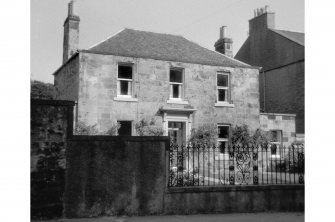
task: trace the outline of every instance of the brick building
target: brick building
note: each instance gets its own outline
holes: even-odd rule
[[[295,114],[297,138],[303,138],[304,134],[304,43],[304,33],[295,32],[275,29],[275,13],[267,11],[267,7],[255,10],[255,17],[249,20],[249,36],[237,53],[235,58],[246,63],[256,66],[263,67],[260,71],[260,102],[261,112],[266,113],[272,116],[277,113],[291,114]]]
[[[79,17],[75,14],[74,5],[70,1],[69,12],[64,24],[64,60],[62,65],[54,74],[54,83],[57,90],[57,99],[77,101],[75,120],[83,121],[89,125],[97,124],[99,130],[104,131],[118,121],[121,125],[119,133],[123,135],[137,135],[133,126],[143,118],[154,118],[157,125],[163,127],[165,135],[171,134],[179,141],[185,141],[190,134],[191,129],[206,123],[212,123],[217,125],[220,132],[220,140],[224,143],[228,140],[231,126],[247,124],[252,131],[260,127],[259,108],[259,74],[258,67],[253,67],[229,57],[202,47],[195,43],[180,36],[128,29],[124,29],[107,39],[87,49],[77,49],[79,38]]]

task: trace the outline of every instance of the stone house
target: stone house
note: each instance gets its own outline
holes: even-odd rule
[[[54,84],[57,89],[57,99],[76,101],[75,121],[82,121],[89,125],[97,124],[98,130],[105,131],[118,121],[121,125],[119,135],[136,135],[135,124],[144,118],[155,118],[156,124],[164,128],[164,135],[173,136],[177,142],[185,141],[190,134],[191,129],[206,123],[217,124],[219,131],[219,139],[223,144],[228,142],[231,127],[235,125],[247,124],[252,131],[260,127],[259,108],[259,74],[258,67],[254,67],[227,56],[205,48],[181,36],[128,29],[124,29],[107,39],[87,49],[78,49],[80,20],[71,1],[69,5],[69,12],[64,24],[64,43],[63,64],[54,73]]]
[[[263,67],[260,71],[260,105],[262,114],[261,117],[261,127],[275,131],[282,136],[283,141],[286,142],[293,140],[303,140],[304,136],[304,65],[305,61],[304,56],[304,33],[295,32],[275,29],[275,13],[268,11],[266,7],[256,10],[254,18],[249,20],[249,36],[237,53],[235,58],[246,63],[256,66]],[[295,129],[286,124],[286,129],[291,128],[289,131],[283,129],[280,125],[295,118]]]

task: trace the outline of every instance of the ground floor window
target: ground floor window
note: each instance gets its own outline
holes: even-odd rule
[[[120,127],[118,131],[118,135],[121,136],[131,136],[132,134],[132,121],[117,121],[120,125]]]
[[[282,142],[282,131],[280,130],[273,130],[269,131],[271,132],[271,155],[277,155],[278,153],[278,148],[279,146]]]
[[[219,148],[221,153],[225,153],[228,147],[230,130],[230,126],[226,124],[218,124],[217,129],[218,127],[218,148]]]

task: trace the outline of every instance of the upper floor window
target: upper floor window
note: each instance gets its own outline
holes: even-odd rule
[[[218,124],[218,146],[219,148],[221,153],[225,153],[225,150],[227,150],[229,141],[229,137],[230,127],[229,125],[222,124]]]
[[[183,88],[184,82],[183,69],[182,69],[172,68],[174,69],[170,69],[170,98],[173,99],[182,99],[183,97]]]
[[[217,75],[217,101],[220,102],[224,102],[229,103],[230,96],[229,81],[229,73],[222,72],[218,72]]]
[[[133,72],[133,66],[130,64],[119,64],[118,67],[117,89],[117,94],[118,96],[131,97],[132,95],[132,90]]]

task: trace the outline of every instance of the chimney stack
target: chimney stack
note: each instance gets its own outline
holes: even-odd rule
[[[215,46],[215,51],[216,51],[225,55],[230,56],[228,57],[233,57],[232,47],[232,43],[233,43],[232,39],[227,37],[227,28],[226,26],[222,26],[221,28],[220,26],[220,31],[219,40],[215,43],[214,48]]]
[[[80,19],[78,15],[77,14],[76,6],[76,2],[75,0],[71,0],[68,4],[68,16],[65,21],[64,24],[64,31],[63,52],[63,64],[78,50],[79,38],[79,25]]]
[[[260,31],[265,30],[268,28],[275,28],[275,13],[273,12],[269,12],[268,10],[269,6],[268,5],[264,5],[266,6],[262,8],[258,8],[254,10],[254,18],[250,19],[249,22],[249,34],[251,34]]]

